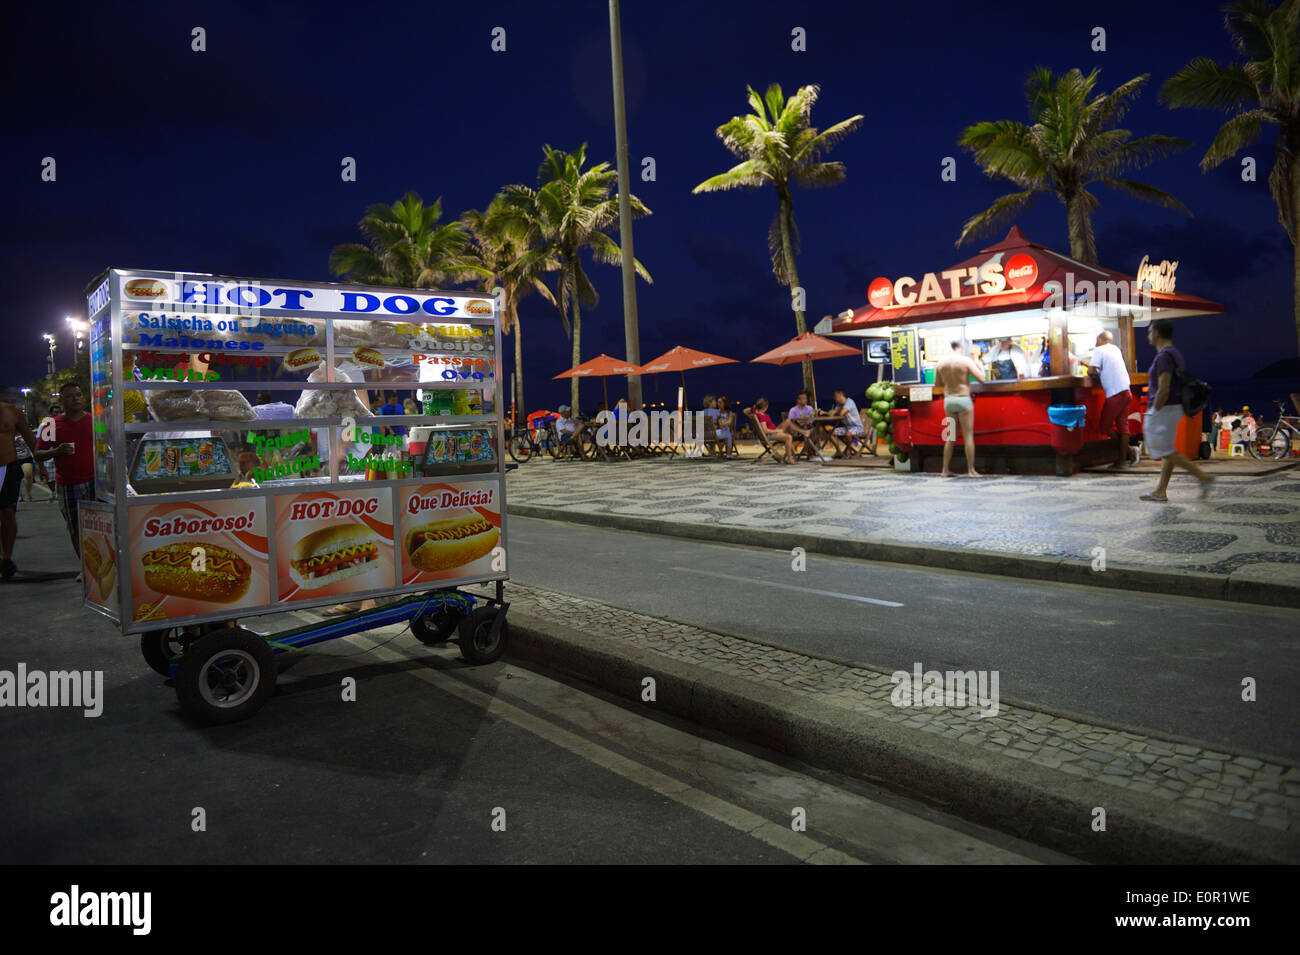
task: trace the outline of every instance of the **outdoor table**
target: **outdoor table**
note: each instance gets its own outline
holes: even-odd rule
[[[843,415],[818,414],[811,419],[811,434],[810,439],[815,450],[820,454],[830,435],[830,429],[841,426],[844,420]]]

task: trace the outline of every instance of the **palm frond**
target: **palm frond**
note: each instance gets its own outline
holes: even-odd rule
[[[1207,57],[1197,57],[1162,85],[1158,95],[1159,100],[1173,108],[1207,108],[1231,112],[1243,105],[1260,103],[1260,91],[1245,69],[1237,64],[1222,65]]]
[[[1255,109],[1240,113],[1224,122],[1216,134],[1200,163],[1202,171],[1207,171],[1216,167],[1260,138],[1264,122],[1276,122],[1276,117],[1266,110]]]
[[[845,181],[846,175],[844,164],[838,161],[817,163],[803,167],[794,174],[792,181],[801,186],[811,188],[819,188],[837,185]]]
[[[1269,187],[1278,211],[1279,221],[1294,246],[1300,238],[1297,232],[1297,224],[1294,215],[1296,197],[1294,193],[1293,164],[1298,161],[1297,156],[1286,149],[1280,138],[1275,153],[1275,161],[1269,177]]]
[[[768,181],[766,172],[761,161],[752,159],[745,161],[718,175],[706,180],[692,189],[693,194],[722,191],[740,188],[756,188]]]
[[[960,246],[976,238],[990,234],[1009,221],[1013,220],[1034,204],[1044,190],[1038,188],[1034,188],[1000,197],[989,208],[967,220],[964,224],[955,245]]]
[[[1169,194],[1155,187],[1132,180],[1113,177],[1105,177],[1095,180],[1100,183],[1119,190],[1144,201],[1167,208],[1179,210],[1190,216],[1191,212],[1181,201]],[[1084,194],[1091,199],[1090,210],[1100,204],[1090,194]]]

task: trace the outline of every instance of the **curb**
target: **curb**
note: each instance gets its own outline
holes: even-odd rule
[[[737,676],[700,669],[662,654],[620,645],[538,617],[512,611],[507,656],[586,681],[639,706],[649,706],[832,771],[860,777],[897,793],[935,803],[943,810],[1091,862],[1135,864],[1294,864],[1300,860],[1300,833],[1282,832],[1123,790],[969,746],[958,741],[873,719],[850,726],[845,710],[797,693],[772,689]],[[654,677],[657,698],[654,704],[640,703],[643,678]],[[1093,811],[1098,805],[1106,809],[1106,832],[1092,832]]]
[[[723,526],[666,522],[651,518],[575,511],[513,502],[507,506],[510,515],[711,542],[789,550],[796,546],[824,555],[1087,586],[1294,608],[1300,608],[1300,585],[1189,571],[1174,571],[1112,564],[1103,572],[1094,572],[1086,560],[1013,554],[977,549],[952,549],[900,543],[852,540],[822,535]]]

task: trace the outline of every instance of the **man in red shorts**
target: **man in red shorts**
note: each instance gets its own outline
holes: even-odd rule
[[[1130,466],[1129,410],[1132,400],[1131,383],[1123,355],[1118,346],[1114,344],[1111,332],[1103,330],[1097,337],[1096,347],[1088,363],[1091,373],[1098,378],[1106,396],[1101,414],[1100,431],[1107,435],[1117,431],[1119,439],[1119,455],[1117,460],[1108,467],[1113,470],[1123,470]]]

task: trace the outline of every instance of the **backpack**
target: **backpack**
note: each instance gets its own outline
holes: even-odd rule
[[[1182,364],[1178,362],[1172,375],[1171,388],[1178,389],[1185,417],[1194,417],[1201,414],[1209,402],[1212,388],[1208,383],[1192,376]]]

